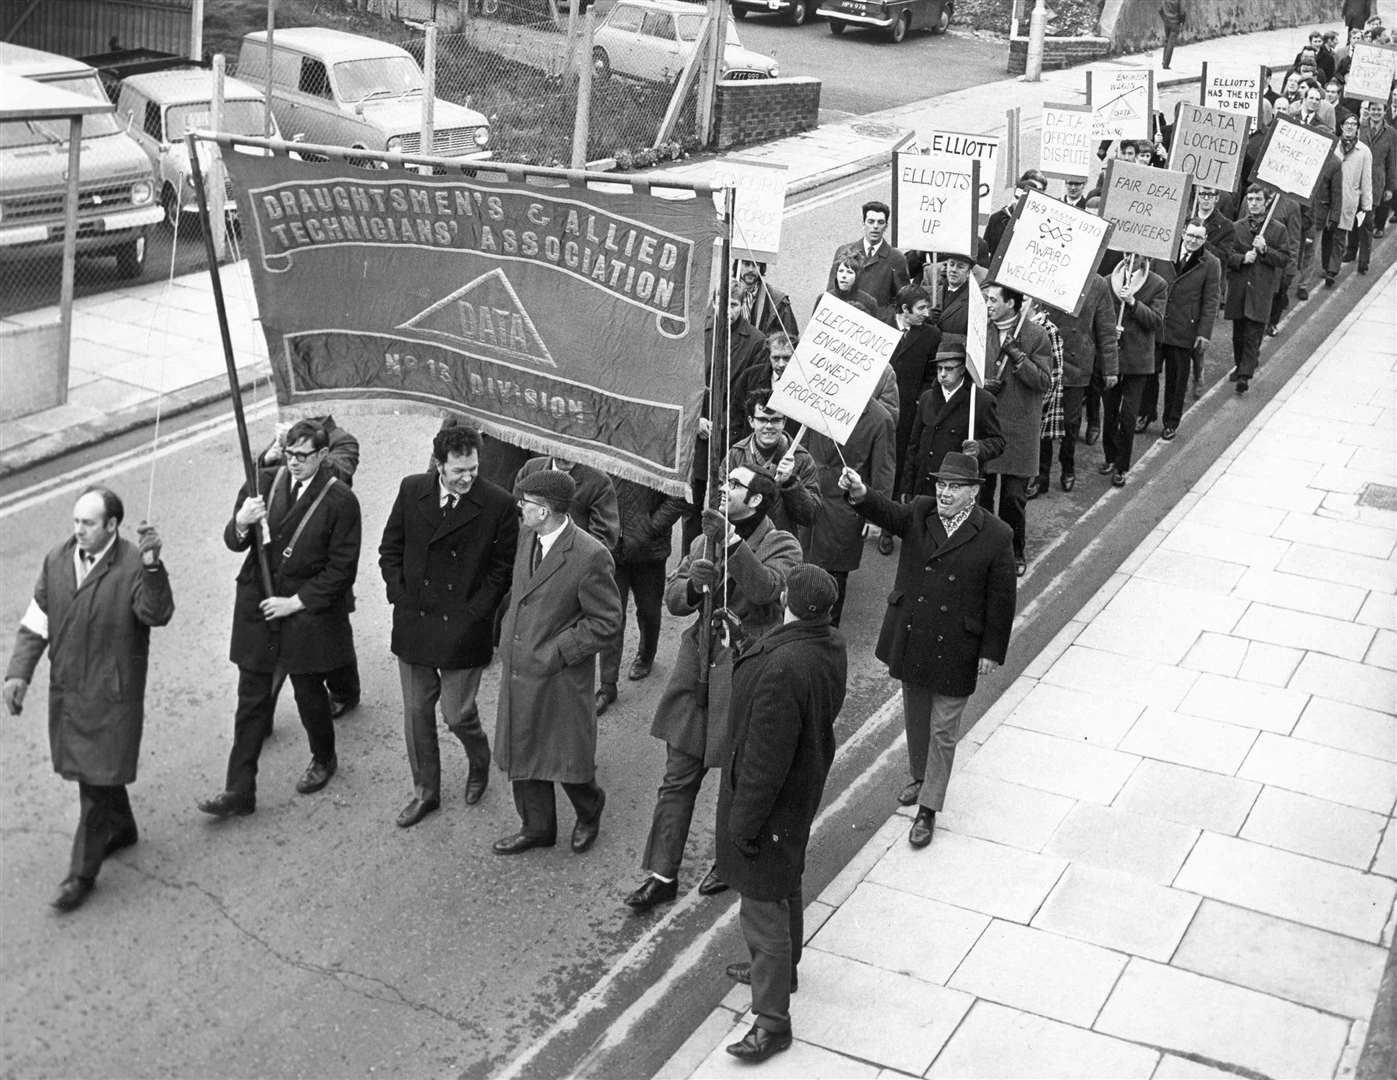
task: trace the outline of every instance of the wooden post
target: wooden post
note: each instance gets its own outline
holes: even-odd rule
[[[579,60],[576,107],[571,160],[572,168],[581,169],[586,166],[590,124],[590,101],[592,93],[594,67],[592,58],[595,23],[595,5],[589,5],[581,19],[581,42],[578,52]],[[575,5],[579,0],[571,0]]]
[[[712,140],[716,109],[716,91],[721,72],[723,52],[726,36],[727,12],[723,0],[707,0],[709,20],[708,35],[695,44],[702,54],[696,115],[698,135],[702,147],[708,147]]]
[[[273,77],[275,17],[276,0],[267,0],[266,51],[266,67],[264,115],[264,136],[271,139],[274,134],[274,125],[272,113],[272,104],[274,83]]]

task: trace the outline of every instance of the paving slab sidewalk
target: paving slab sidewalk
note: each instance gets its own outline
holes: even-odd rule
[[[754,1071],[724,1052],[751,1024],[749,988],[735,987],[658,1077],[1057,1077],[1352,1076],[1364,1044],[1397,919],[1397,354],[1397,269],[1390,271],[1018,680],[964,742],[932,846],[917,852],[906,843],[910,811],[894,812],[851,865],[812,905],[799,991],[792,1001],[796,1045]]]

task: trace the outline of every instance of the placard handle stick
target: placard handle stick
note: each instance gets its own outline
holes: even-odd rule
[[[795,450],[799,447],[807,431],[807,425],[801,424],[788,449],[786,452],[787,455],[793,454]]]
[[[931,296],[933,308],[938,307],[940,303],[939,258],[934,252],[930,261],[931,273]]]
[[[1131,252],[1126,257],[1124,281],[1127,285],[1133,275],[1135,253]],[[1126,305],[1122,298],[1116,322],[1116,330],[1119,335],[1123,329],[1123,323]]]
[[[974,441],[975,437],[975,404],[976,384],[973,377],[966,376],[969,378],[969,417],[967,441]]]
[[[1261,229],[1261,234],[1263,237],[1272,222],[1273,217],[1281,196],[1278,191],[1273,199]]]

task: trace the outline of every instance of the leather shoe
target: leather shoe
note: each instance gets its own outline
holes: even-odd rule
[[[595,712],[598,717],[602,716],[607,710],[609,706],[617,700],[617,692],[614,686],[609,687],[604,685],[595,693]]]
[[[104,858],[124,849],[135,845],[139,839],[137,830],[133,829],[128,831],[110,836],[104,850]]]
[[[1236,383],[1235,387],[1235,391],[1238,395],[1245,394],[1249,388],[1249,380],[1245,378],[1239,378]]]
[[[515,855],[534,848],[555,846],[555,838],[534,837],[521,832],[496,840],[492,845],[492,851],[499,855]]]
[[[1115,471],[1114,463],[1110,461],[1104,461],[1097,468],[1098,473],[1104,475],[1108,475]]]
[[[361,699],[357,694],[355,697],[344,699],[331,699],[330,712],[331,719],[336,719],[359,706]]]
[[[773,1032],[754,1025],[743,1039],[726,1047],[727,1052],[740,1060],[751,1063],[759,1063],[790,1047],[793,1041],[792,1032]]]
[[[296,783],[296,791],[301,794],[308,794],[316,792],[324,788],[337,770],[337,757],[332,757],[324,762],[313,759],[300,780]]]
[[[1025,495],[1026,500],[1032,500],[1047,492],[1048,487],[1048,482],[1040,477],[1034,477],[1029,479],[1026,485]]]
[[[1071,492],[1075,485],[1075,473],[1063,473],[1060,477],[1060,486],[1064,492]]]
[[[235,815],[244,817],[255,812],[255,796],[225,791],[213,797],[199,802],[197,806],[200,811],[220,819]]]
[[[596,812],[591,819],[585,822],[580,819],[576,822],[571,839],[571,848],[574,854],[582,854],[589,850],[595,842],[599,834],[599,826],[601,817],[605,804],[605,793],[601,792]]]
[[[924,848],[931,842],[935,820],[935,812],[928,809],[922,808],[918,812],[909,832],[908,837],[909,844],[915,848]]]
[[[1297,300],[1306,301],[1309,297],[1309,290],[1304,286],[1299,286],[1296,291]]]
[[[1151,422],[1147,417],[1137,417],[1135,425],[1135,431],[1137,434],[1144,433],[1148,428]]]
[[[894,536],[890,533],[885,532],[880,535],[877,548],[879,554],[885,556],[890,556],[894,550]]]
[[[1089,446],[1095,444],[1100,436],[1100,425],[1088,425],[1083,442]]]
[[[1112,487],[1121,488],[1126,485],[1126,475],[1118,471],[1112,473],[1111,481]]]
[[[751,982],[751,962],[741,962],[728,965],[725,970],[727,976],[737,982],[749,986]],[[795,993],[798,989],[798,977],[797,970],[792,968],[790,992]]]
[[[913,779],[900,791],[897,797],[898,804],[902,806],[910,806],[915,804],[919,796],[922,785],[922,781]]]
[[[62,912],[72,912],[84,903],[95,887],[95,879],[71,875],[61,883],[57,894],[51,903],[53,907]]]
[[[715,865],[708,870],[698,887],[698,893],[703,896],[713,896],[728,890],[729,885],[719,877]]]
[[[645,660],[637,657],[633,663],[628,673],[628,679],[632,681],[639,681],[648,677],[652,670],[653,666],[653,661]]]
[[[488,784],[490,769],[490,759],[488,755],[480,765],[472,761],[469,766],[468,778],[464,796],[464,800],[467,805],[475,805],[481,800]]]
[[[1174,427],[1165,427],[1160,438],[1164,441],[1171,441],[1177,436],[1177,429]]]
[[[400,828],[408,828],[418,823],[429,814],[439,809],[440,805],[439,799],[424,800],[419,798],[414,798],[405,806],[396,819],[396,825]]]
[[[1025,576],[1027,566],[1026,559],[1020,556],[1015,559],[1015,573],[1017,577],[1021,577]]]
[[[666,882],[651,875],[635,890],[625,898],[624,903],[638,913],[647,911],[659,904],[674,901],[677,896],[677,880]]]

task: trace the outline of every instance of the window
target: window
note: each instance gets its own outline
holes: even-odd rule
[[[666,40],[675,40],[675,31],[672,18],[668,13],[660,12],[651,12],[644,15],[643,34]]]
[[[301,92],[314,96],[328,99],[332,97],[328,75],[325,65],[319,60],[303,56],[301,63],[300,74],[298,88]]]
[[[155,102],[147,102],[145,109],[144,130],[146,135],[158,142],[162,141],[163,133],[163,128],[160,107]]]
[[[607,24],[614,30],[631,33],[640,33],[642,18],[642,11],[636,7],[625,5],[619,5],[611,11]]]

